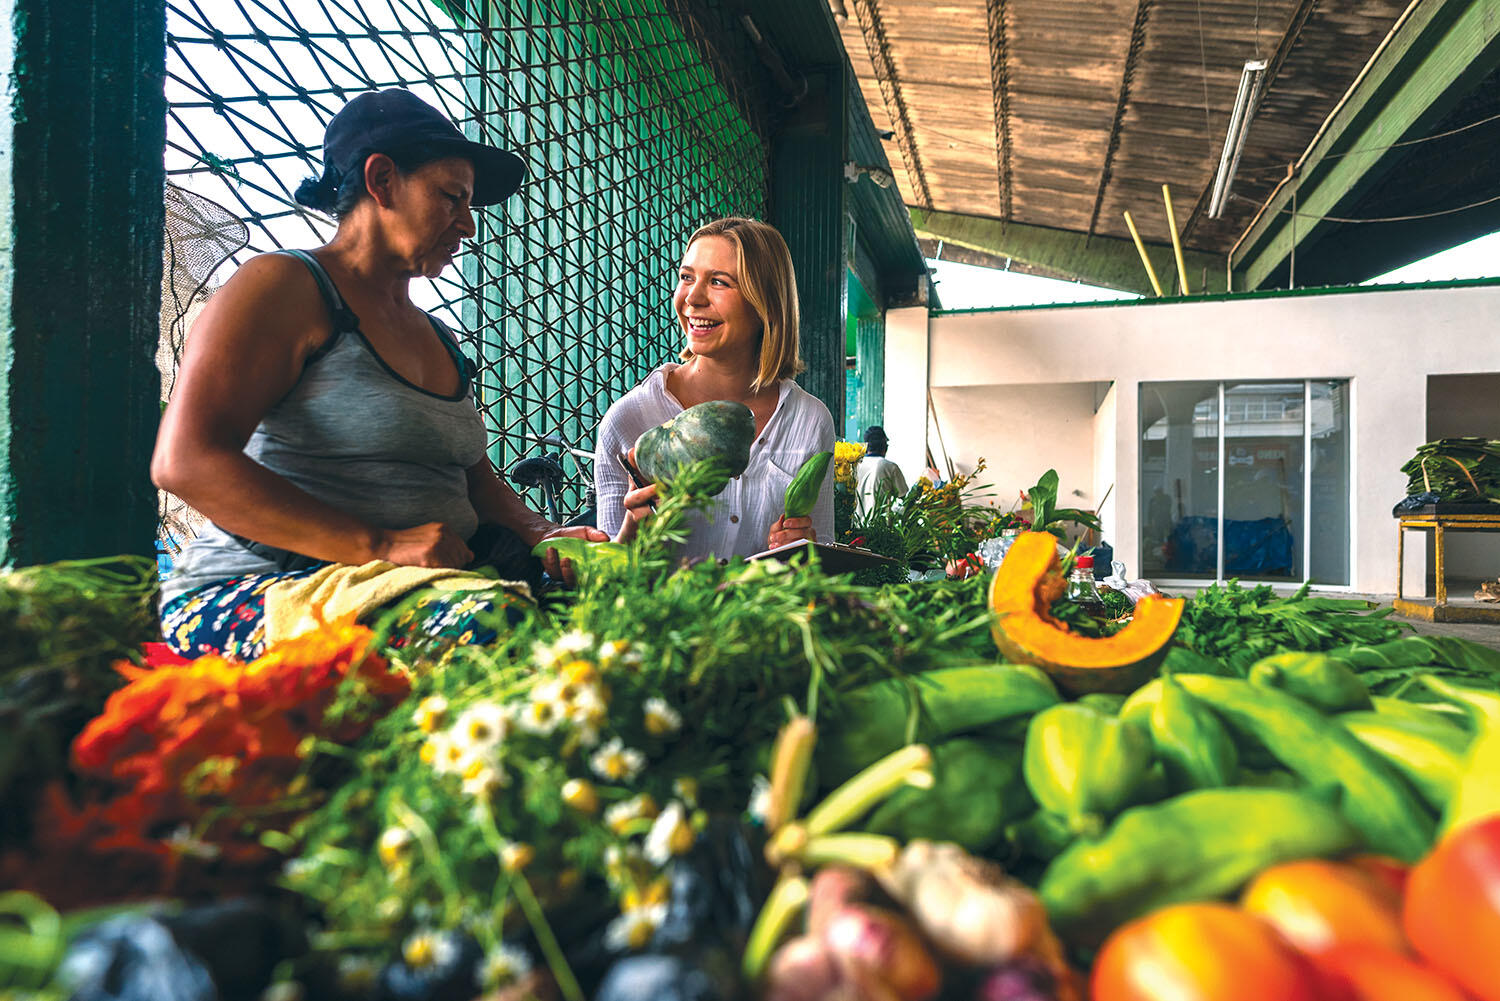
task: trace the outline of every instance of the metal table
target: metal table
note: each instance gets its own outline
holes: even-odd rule
[[[1402,616],[1437,622],[1475,622],[1500,623],[1500,605],[1449,605],[1445,574],[1445,548],[1447,532],[1500,532],[1500,504],[1461,504],[1439,503],[1397,514],[1398,524],[1398,576],[1396,597],[1393,602],[1395,612]],[[1403,596],[1404,560],[1404,537],[1407,530],[1430,531],[1434,534],[1435,566],[1435,599],[1430,604],[1425,600],[1410,600]]]

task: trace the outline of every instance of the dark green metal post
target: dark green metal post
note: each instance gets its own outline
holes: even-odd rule
[[[149,480],[149,458],[159,414],[160,382],[154,359],[158,339],[161,288],[165,127],[165,13],[163,0],[107,0],[67,5],[47,0],[0,0],[0,57],[9,94],[0,142],[0,400],[0,564],[12,565],[127,552],[152,553],[157,519],[157,495]]]
[[[846,158],[847,126],[845,115],[847,79],[842,66],[807,72],[808,92],[772,143],[772,220],[787,240],[796,269],[801,313],[801,350],[808,369],[799,379],[803,387],[823,401],[832,414],[837,432],[842,435],[845,421],[845,326],[846,280],[845,185],[842,168]]]

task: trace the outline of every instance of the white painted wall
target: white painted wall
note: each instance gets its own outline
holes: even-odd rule
[[[890,442],[887,457],[901,468],[908,483],[913,485],[926,469],[925,451],[928,434],[929,310],[924,306],[889,309],[886,314],[884,410],[883,424]]]
[[[1113,541],[1118,535],[1118,521],[1117,517],[1119,486],[1116,482],[1116,431],[1118,400],[1117,386],[1110,384],[1104,390],[1093,418],[1092,439],[1093,460],[1092,465],[1093,497],[1101,499],[1088,506],[1095,508],[1101,521],[1103,539]]]
[[[1052,383],[1043,384],[933,388],[933,396],[937,417],[948,452],[959,472],[971,472],[980,456],[988,464],[977,482],[991,485],[991,499],[1004,511],[1018,506],[1020,492],[1032,486],[1049,467],[1059,473],[1059,506],[1092,509],[1098,497],[1094,465],[1095,403],[1100,392],[1093,383]]]
[[[1111,541],[1132,572],[1138,568],[1138,411],[1140,382],[1176,380],[1350,378],[1355,433],[1351,447],[1353,470],[1352,585],[1359,591],[1389,593],[1395,590],[1395,524],[1389,509],[1405,492],[1405,477],[1398,469],[1427,437],[1427,376],[1500,371],[1500,287],[1381,290],[1192,302],[1028,309],[933,316],[924,373],[913,359],[901,362],[900,345],[918,339],[908,327],[887,343],[887,421],[896,400],[917,427],[912,405],[923,379],[939,397],[984,387],[977,395],[1016,392],[1014,387],[1113,382],[1113,491],[1107,512],[1115,523]],[[1091,492],[1105,489],[1106,426],[1093,428],[1081,439],[1068,433],[1066,448],[1082,455],[1057,456],[1058,467],[1080,468]],[[979,432],[950,430],[945,420],[944,433],[979,445]],[[1423,560],[1408,569],[1408,584],[1420,582]],[[955,456],[972,464],[978,454]]]

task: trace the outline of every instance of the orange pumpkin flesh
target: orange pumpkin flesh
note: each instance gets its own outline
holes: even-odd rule
[[[1055,537],[1045,532],[1026,532],[1015,539],[990,584],[989,604],[996,617],[991,629],[997,646],[1009,661],[1036,665],[1048,673],[1062,690],[1074,695],[1090,692],[1129,693],[1150,679],[1181,619],[1184,600],[1148,594],[1136,604],[1132,621],[1119,634],[1100,638],[1079,636],[1049,614],[1051,603],[1065,594],[1067,584],[1057,555]]]

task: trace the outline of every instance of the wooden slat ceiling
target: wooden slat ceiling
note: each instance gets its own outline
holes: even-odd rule
[[[1407,4],[1404,0],[832,0],[847,13],[840,32],[877,128],[894,133],[885,145],[905,201],[911,206],[1128,238],[1122,213],[1129,209],[1146,240],[1169,241],[1161,184],[1169,184],[1185,245],[1211,252],[1227,252],[1291,163],[1297,159]],[[1253,58],[1268,59],[1267,84],[1252,123],[1228,206],[1220,220],[1207,217],[1208,197],[1244,62]]]

